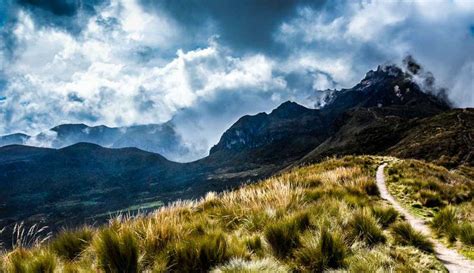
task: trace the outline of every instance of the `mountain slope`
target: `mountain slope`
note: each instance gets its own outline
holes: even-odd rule
[[[388,149],[387,153],[398,157],[424,159],[442,165],[449,167],[454,167],[458,165],[463,164],[474,166],[474,108],[467,109],[456,109],[442,113],[432,117],[414,120],[410,130],[405,131],[401,140],[393,146]]]
[[[392,107],[378,108],[362,108],[347,112],[343,117],[345,121],[336,133],[301,159],[299,163],[316,162],[328,156],[334,155],[361,154],[376,154],[393,155],[398,157],[424,159],[449,167],[455,167],[463,164],[474,165],[473,152],[473,141],[474,133],[472,125],[474,124],[474,109],[455,109],[443,112],[431,117],[421,118],[410,118],[410,110],[418,111],[417,106],[412,107]]]

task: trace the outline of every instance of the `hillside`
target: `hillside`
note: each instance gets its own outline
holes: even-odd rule
[[[101,270],[105,272],[136,272],[148,270],[155,272],[219,272],[265,272],[316,272],[324,270],[346,270],[350,272],[396,271],[401,272],[416,271],[420,268],[430,271],[445,271],[442,264],[432,253],[432,245],[425,237],[406,227],[402,218],[380,198],[374,181],[375,169],[384,158],[370,157],[347,157],[325,161],[319,164],[299,168],[252,185],[245,186],[237,190],[221,194],[209,193],[199,201],[182,201],[162,208],[152,214],[133,217],[116,217],[107,226],[99,228],[85,227],[63,232],[50,241],[38,244],[43,235],[40,231],[34,241],[27,238],[15,242],[18,248],[2,256],[0,267],[9,272],[14,268],[22,270],[35,270],[42,268],[43,272],[63,271],[68,272],[87,272]],[[32,243],[32,248],[23,248]]]
[[[414,158],[427,160],[451,168],[464,164],[472,166],[474,162],[473,155],[474,148],[472,139],[474,135],[473,125],[474,121],[474,109],[456,109],[445,111],[433,116],[424,118],[420,117],[415,118],[407,117],[410,108],[393,106],[378,108],[359,108],[345,113],[343,117],[344,121],[336,133],[330,137],[301,159],[299,163],[316,162],[328,156],[350,154],[372,154],[391,155],[404,158]]]

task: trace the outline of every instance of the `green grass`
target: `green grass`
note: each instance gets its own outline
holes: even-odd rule
[[[400,222],[392,226],[391,229],[395,240],[398,244],[405,245],[410,245],[415,247],[421,250],[426,252],[433,253],[434,249],[433,243],[427,239],[424,235],[417,231],[412,228],[410,224],[404,222]]]
[[[134,235],[130,230],[118,231],[111,229],[103,229],[99,234],[95,244],[95,252],[98,256],[99,266],[105,273],[135,273],[139,271],[138,262],[138,246]]]
[[[434,233],[438,237],[449,246],[455,248],[469,258],[473,260],[474,254],[474,248],[472,244],[472,224],[474,221],[474,182],[472,179],[472,173],[474,173],[474,168],[467,166],[460,166],[458,170],[448,170],[443,167],[415,160],[394,160],[387,168],[387,182],[389,191],[407,208],[417,216],[429,223]]]
[[[195,238],[191,241],[186,242],[176,245],[169,250],[168,255],[167,269],[173,272],[204,272],[208,270],[212,267],[229,260],[231,256],[228,248],[228,244],[223,234],[221,233],[216,233],[200,238]]]
[[[307,239],[307,243],[295,253],[295,259],[300,266],[300,270],[307,272],[321,272],[326,269],[338,269],[344,267],[345,263],[344,261],[348,252],[347,246],[342,237],[339,233],[327,231],[327,228],[323,228],[320,233],[319,237],[315,238],[314,235]]]
[[[351,230],[351,237],[354,239],[361,239],[369,245],[372,246],[379,243],[385,243],[386,238],[376,220],[368,210],[361,210],[355,212],[352,218],[349,222],[349,226]]]
[[[422,267],[432,271],[444,271],[442,264],[430,253],[418,250],[419,242],[404,244],[391,229],[405,221],[378,196],[373,187],[376,168],[384,158],[364,156],[356,157],[332,158],[318,164],[298,168],[254,184],[221,194],[210,193],[198,201],[180,201],[160,208],[151,214],[132,217],[121,216],[113,219],[105,226],[60,232],[49,242],[34,244],[30,248],[20,247],[0,255],[0,272],[29,272],[33,269],[43,273],[53,269],[59,272],[278,272],[318,272],[324,270],[346,270],[350,272],[403,272]],[[459,240],[470,241],[472,229],[465,225],[457,232]],[[460,208],[458,217],[465,217]]]
[[[62,258],[70,261],[74,260],[79,257],[84,250],[88,247],[92,239],[93,233],[91,229],[83,228],[78,230],[72,231],[64,231],[58,234],[55,240],[51,243],[51,248],[55,254]]]
[[[399,215],[397,211],[393,208],[391,207],[379,206],[376,206],[372,207],[372,214],[379,223],[385,228],[389,226],[397,220]]]
[[[268,226],[265,230],[265,237],[267,241],[271,247],[275,255],[280,258],[285,258],[291,253],[293,249],[298,247],[301,245],[299,236],[300,232],[305,230],[309,225],[309,219],[308,214],[304,213],[305,214],[299,214],[289,218],[282,221],[277,222]]]

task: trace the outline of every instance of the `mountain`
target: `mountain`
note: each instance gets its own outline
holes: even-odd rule
[[[30,137],[28,135],[20,133],[17,133],[13,134],[1,136],[0,137],[0,147],[3,146],[11,145],[16,144],[25,144]]]
[[[374,71],[370,71],[361,82],[352,88],[335,91],[324,107],[317,109],[309,109],[292,102],[286,102],[271,112],[242,117],[226,131],[207,157],[188,163],[173,162],[160,155],[135,148],[111,149],[88,143],[80,143],[60,149],[37,148],[15,145],[0,148],[0,226],[9,225],[22,220],[34,222],[40,220],[55,227],[103,219],[111,212],[125,209],[152,208],[173,200],[199,197],[210,191],[220,191],[237,187],[245,183],[264,178],[295,165],[319,161],[329,156],[352,154],[385,154],[446,162],[446,166],[453,167],[463,164],[472,164],[472,109],[451,109],[448,103],[431,94],[424,93],[409,74],[394,66],[380,66]],[[121,129],[102,126],[90,127],[83,125],[62,125],[52,129],[57,135],[56,145],[64,145],[69,141],[75,142],[86,138],[91,142],[100,140],[109,143],[108,147],[117,147],[130,144],[145,145],[147,138],[142,137],[148,132],[151,139],[164,147],[179,145],[174,142],[172,126],[138,126],[127,128],[123,141],[115,136]],[[172,138],[153,139],[161,134]],[[136,142],[130,142],[136,136]]]
[[[416,119],[410,122],[410,130],[403,131],[401,140],[387,150],[387,154],[404,158],[412,158],[423,159],[451,168],[464,164],[470,166],[474,166],[474,108],[467,109],[454,109],[434,116],[421,119]]]
[[[13,144],[41,146],[56,148],[63,148],[77,143],[84,142],[96,144],[104,147],[117,148],[134,147],[143,150],[160,154],[172,160],[182,160],[189,152],[188,148],[183,144],[180,136],[176,132],[172,123],[169,122],[161,124],[138,125],[126,127],[88,126],[84,124],[63,124],[50,129],[35,136],[29,136],[25,134],[16,134],[0,137],[0,146],[12,145]]]

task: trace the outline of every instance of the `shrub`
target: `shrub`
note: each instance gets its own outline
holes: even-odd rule
[[[458,227],[458,231],[461,242],[465,244],[470,246],[474,246],[474,225],[471,223],[463,223]]]
[[[95,250],[97,254],[99,265],[106,273],[115,273],[120,272],[127,273],[138,272],[138,246],[135,238],[131,231],[127,230],[121,231],[120,233],[111,229],[103,229],[100,233],[95,245]]]
[[[365,241],[369,245],[374,245],[378,243],[385,243],[386,239],[376,221],[372,215],[370,214],[368,210],[360,210],[362,211],[355,212],[352,218],[349,222],[349,226],[351,230],[349,235],[354,239],[361,239]]]
[[[387,227],[394,222],[395,222],[399,214],[398,213],[394,208],[390,207],[389,207],[376,206],[372,207],[372,213],[373,215],[383,227]]]
[[[299,232],[303,231],[310,225],[310,221],[308,213],[301,213],[288,219],[272,224],[268,225],[266,229],[264,234],[267,241],[270,245],[276,257],[284,258],[288,256],[294,248],[300,246]]]
[[[209,269],[230,259],[231,254],[226,240],[224,236],[221,232],[214,233],[195,238],[191,241],[179,243],[169,249],[168,253],[167,268],[173,272],[207,272]]]
[[[402,245],[410,245],[415,247],[426,252],[433,253],[433,243],[429,240],[421,233],[413,229],[410,224],[405,222],[401,222],[392,226],[391,230],[396,242]]]
[[[51,249],[59,256],[70,261],[76,259],[83,251],[89,244],[92,238],[92,231],[88,229],[84,228],[79,230],[73,231],[64,231],[57,236],[51,244]]]
[[[310,242],[296,252],[295,255],[297,263],[303,266],[304,270],[311,272],[320,272],[328,268],[332,268],[336,269],[344,266],[344,260],[347,252],[345,244],[340,235],[336,233],[333,234],[324,228],[321,232],[317,241]]]

